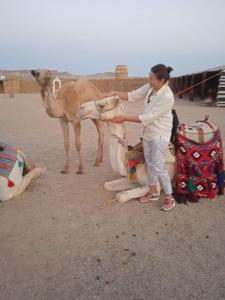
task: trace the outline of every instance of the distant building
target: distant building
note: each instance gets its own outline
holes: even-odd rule
[[[128,70],[126,65],[117,65],[115,69],[115,79],[127,79],[128,77]]]

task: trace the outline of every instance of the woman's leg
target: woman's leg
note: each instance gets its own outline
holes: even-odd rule
[[[154,143],[151,141],[149,141],[143,140],[144,155],[147,168],[148,177],[149,181],[149,192],[144,196],[139,199],[141,201],[139,202],[145,203],[149,201],[151,201],[158,200],[159,196],[159,191],[157,191],[158,176],[154,171],[155,151]]]
[[[164,205],[160,208],[163,210],[168,211],[172,209],[175,205],[175,201],[172,195],[172,189],[171,180],[168,172],[166,167],[165,166],[166,156],[167,158],[168,145],[166,142],[159,140],[155,145],[156,152],[155,159],[156,157],[155,162],[153,168],[155,168],[155,172],[158,173],[158,178],[166,196],[166,199]]]
[[[150,141],[144,141],[144,151],[147,168],[148,172],[149,182],[149,193],[145,196],[140,199],[141,202],[147,202],[151,200],[157,200],[157,197],[152,197],[157,191],[157,180],[159,179],[162,187],[166,195],[166,203],[167,207],[162,206],[162,209],[166,208],[165,210],[169,210],[167,208],[175,204],[172,194],[172,190],[171,181],[167,170],[165,166],[165,163],[167,155],[168,147],[168,143],[162,140],[152,140]]]

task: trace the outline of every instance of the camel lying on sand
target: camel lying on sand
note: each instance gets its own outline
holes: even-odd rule
[[[126,132],[124,123],[120,124],[116,123],[107,122],[110,135],[110,160],[113,170],[123,176],[122,178],[109,182],[105,182],[104,186],[107,190],[114,191],[121,191],[116,195],[116,199],[120,202],[126,202],[134,198],[138,198],[144,196],[149,190],[147,170],[145,163],[141,163],[136,166],[136,180],[131,182],[128,178],[128,171],[126,161],[126,154],[128,149]],[[124,105],[120,103],[119,98],[115,97],[108,97],[101,100],[89,102],[84,104],[80,107],[80,119],[93,118],[102,120],[124,114]],[[168,149],[166,164],[170,176],[172,182],[175,174],[175,158],[171,151]],[[158,182],[158,191],[160,191],[160,186]]]
[[[81,146],[80,135],[81,127],[78,113],[80,104],[97,99],[103,98],[102,94],[97,87],[87,80],[83,79],[74,81],[65,82],[55,97],[52,93],[51,86],[51,74],[49,70],[32,70],[31,73],[35,78],[41,89],[41,95],[44,106],[48,115],[53,118],[59,118],[63,132],[64,138],[65,160],[65,164],[61,173],[65,174],[70,171],[70,152],[69,129],[69,123],[71,123],[74,129],[75,135],[75,143],[79,162],[77,174],[83,174],[83,163],[81,155]],[[97,129],[99,138],[98,139],[98,151],[94,166],[98,166],[103,159],[103,149],[104,139],[101,120],[96,119],[92,119]]]
[[[129,170],[128,166],[127,153],[128,150],[126,132],[124,123],[120,124],[116,123],[107,122],[110,134],[110,160],[113,170],[117,172],[124,177],[113,181],[105,182],[104,186],[107,190],[114,191],[121,191],[116,195],[116,199],[120,202],[125,202],[131,199],[141,197],[147,193],[149,189],[147,172],[144,160],[136,165],[136,173],[134,178],[130,178]],[[102,119],[102,120],[125,114],[124,110],[124,106],[120,103],[119,98],[113,97],[108,97],[104,99],[83,104],[80,108],[80,119],[91,118]],[[196,121],[190,125],[180,124],[179,133],[188,139],[200,144],[203,144],[203,152],[205,151],[204,144],[212,140],[218,127],[215,124],[208,120],[210,116],[205,116],[205,119],[201,121]],[[176,161],[173,149],[169,145],[167,153],[167,158],[165,164],[169,173],[172,183],[174,183]],[[160,190],[160,186],[158,182],[158,193]]]
[[[26,189],[33,179],[35,179],[39,177],[45,172],[46,168],[44,167],[33,167],[29,166],[24,154],[20,149],[16,149],[9,145],[0,141],[0,201],[5,201],[11,199],[16,196],[20,195]]]

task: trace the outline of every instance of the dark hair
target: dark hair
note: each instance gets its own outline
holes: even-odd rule
[[[155,74],[158,80],[166,79],[164,80],[167,81],[168,81],[170,77],[169,73],[173,70],[172,67],[168,66],[167,68],[164,64],[158,64],[156,65],[151,68],[151,72]]]

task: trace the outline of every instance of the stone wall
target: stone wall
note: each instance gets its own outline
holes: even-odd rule
[[[4,89],[3,87],[3,92],[6,94],[26,93],[36,93],[40,91],[40,89],[38,85],[35,81],[19,80],[10,79],[8,80],[4,80],[3,83]]]
[[[21,81],[20,84],[21,89],[21,93],[36,93],[40,91],[40,88],[36,82],[37,81]]]
[[[20,82],[21,81],[15,80],[4,80],[3,83],[4,89],[4,93],[9,94],[21,93]]]
[[[95,85],[103,92],[108,92],[112,90],[125,91],[130,91],[139,87],[148,82],[148,78],[130,78],[126,79],[91,79],[90,81]],[[3,80],[4,88],[4,93],[6,94],[27,93],[37,93],[41,90],[35,80],[27,81],[29,80],[5,80],[4,82]]]
[[[130,91],[139,87],[148,82],[148,79],[146,78],[133,78],[129,79],[105,79],[97,80],[99,79],[91,80],[91,82],[95,85],[103,92],[108,92],[113,90],[124,91]]]

